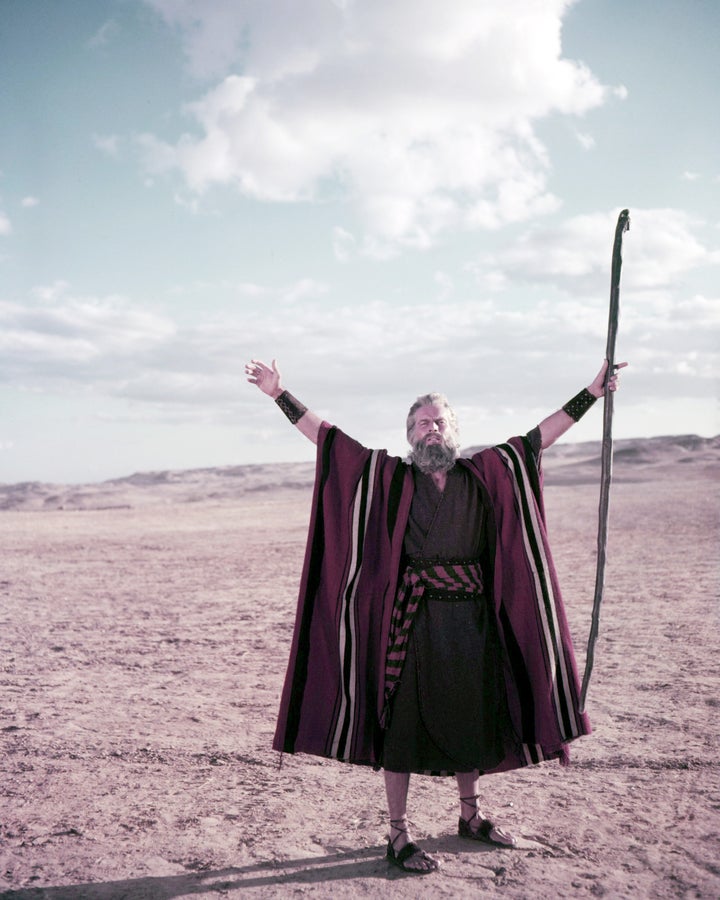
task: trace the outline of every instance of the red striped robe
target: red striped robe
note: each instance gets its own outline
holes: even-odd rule
[[[359,764],[378,765],[383,732],[379,724],[384,702],[384,667],[393,604],[400,574],[403,540],[414,489],[410,466],[381,450],[370,450],[324,422],[318,440],[317,468],[311,519],[292,644],[273,747],[284,752],[302,752]],[[484,574],[492,595],[504,656],[508,703],[518,744],[493,771],[501,771],[553,758],[565,758],[567,742],[591,731],[586,715],[579,712],[579,687],[571,640],[545,530],[541,468],[525,438],[512,438],[505,444],[482,451],[468,460],[458,460],[477,478],[491,504],[495,525],[494,572]]]

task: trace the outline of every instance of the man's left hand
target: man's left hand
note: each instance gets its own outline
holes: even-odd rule
[[[596,377],[588,387],[589,392],[598,398],[602,397],[605,392],[606,375],[608,367],[608,360],[606,359]],[[613,371],[608,380],[608,387],[610,391],[614,391],[618,389],[619,385],[619,370],[627,366],[628,362],[622,362],[614,365]]]

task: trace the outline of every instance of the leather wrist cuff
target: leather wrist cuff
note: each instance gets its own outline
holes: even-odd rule
[[[597,399],[587,388],[586,387],[561,408],[577,423],[586,412],[590,409]]]
[[[307,411],[307,407],[302,404],[291,394],[287,391],[283,391],[276,399],[275,401],[291,423],[295,425]]]

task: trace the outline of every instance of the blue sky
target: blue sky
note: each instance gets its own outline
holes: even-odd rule
[[[313,449],[243,377],[247,358],[278,359],[287,387],[311,407],[367,444],[404,454],[403,418],[415,395],[444,390],[458,411],[463,445],[493,442],[528,429],[590,381],[604,354],[612,238],[618,212],[628,206],[632,225],[625,242],[618,355],[630,361],[615,408],[616,437],[720,432],[717,401],[720,246],[720,169],[717,100],[720,7],[712,0],[456,0],[451,4],[428,0],[72,0],[1,0],[0,22],[0,481],[94,481],[140,471],[313,458]],[[596,409],[565,439],[599,438],[601,415]]]

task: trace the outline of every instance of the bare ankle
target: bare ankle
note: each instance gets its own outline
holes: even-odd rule
[[[390,819],[390,841],[396,851],[401,850],[406,844],[410,842],[409,825],[406,814],[401,817],[396,819]]]
[[[478,808],[478,795],[474,795],[467,797],[460,797],[461,807],[461,816],[465,821],[469,823],[477,821],[482,818]]]

